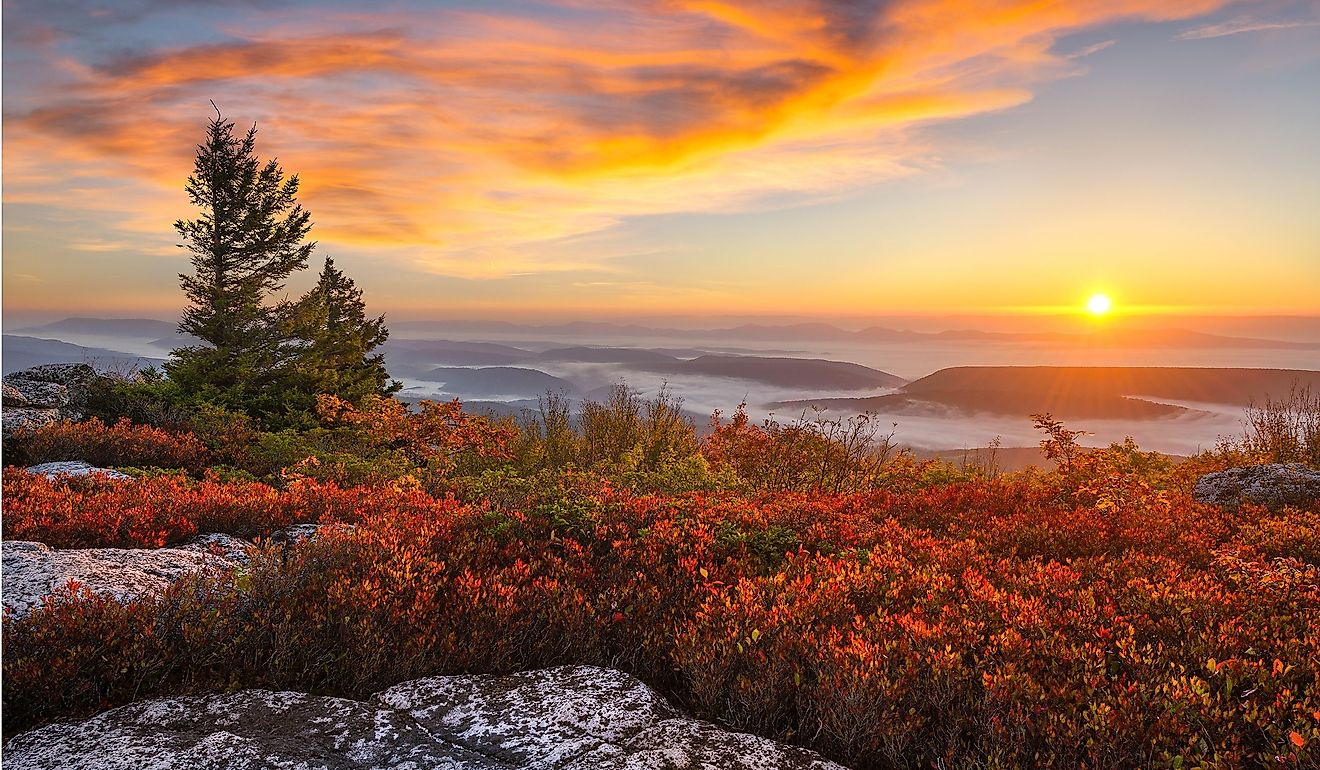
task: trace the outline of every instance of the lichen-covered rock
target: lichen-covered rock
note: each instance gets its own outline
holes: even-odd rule
[[[99,474],[115,480],[129,480],[133,478],[129,475],[115,470],[97,467],[82,461],[56,461],[26,467],[28,472],[54,478],[62,476],[70,476],[75,477]]]
[[[7,438],[16,431],[36,430],[44,426],[56,422],[60,417],[57,409],[42,409],[26,407],[19,408],[11,407],[5,407],[0,415],[0,421],[3,427],[3,436]]]
[[[226,560],[236,563],[247,563],[250,549],[254,546],[252,542],[225,533],[208,533],[195,536],[179,548],[186,550],[207,553],[221,557]]]
[[[1234,508],[1245,502],[1255,503],[1276,510],[1288,505],[1304,506],[1320,500],[1320,472],[1299,464],[1269,464],[1236,468],[1204,475],[1195,483],[1194,496],[1197,501]]]
[[[508,766],[433,738],[405,715],[381,710],[359,701],[282,692],[252,690],[223,695],[186,697],[142,702],[109,711],[83,723],[54,725],[17,736],[4,747],[5,765],[30,770],[184,770],[203,767],[213,770],[384,768],[507,770]]]
[[[5,378],[4,382],[19,392],[31,407],[43,409],[60,409],[69,405],[70,401],[69,389],[62,384],[37,380],[22,378],[15,375],[10,375]]]
[[[0,404],[4,407],[30,407],[31,403],[22,392],[15,387],[7,383],[3,383],[0,387],[2,390],[2,399],[0,399]]]
[[[8,387],[12,388],[26,401],[29,408],[58,410],[51,421],[58,419],[78,420],[83,418],[96,382],[104,376],[97,373],[90,365],[83,363],[61,363],[40,365],[3,376],[3,383],[7,386],[4,407],[11,407]],[[4,435],[8,436],[15,431],[40,426],[30,424],[30,416],[14,414],[14,409],[6,408],[3,413]]]
[[[41,599],[74,580],[92,592],[108,594],[122,601],[161,590],[185,574],[212,567],[228,567],[234,560],[225,555],[238,547],[226,541],[228,549],[211,541],[198,541],[176,548],[148,549],[53,549],[42,543],[23,541],[4,541],[0,546],[3,575],[3,606],[16,617],[24,615],[41,604]]]
[[[11,374],[9,377],[19,378],[62,385],[66,388],[72,401],[81,405],[86,403],[93,382],[102,376],[91,366],[85,363],[53,363],[40,365]]]
[[[566,770],[843,770],[813,753],[684,717],[638,680],[617,671],[580,665],[504,676],[463,676],[427,678],[397,685],[365,702],[259,690],[148,701],[115,709],[81,723],[52,725],[13,738],[3,751],[7,766],[16,770],[166,768],[204,767],[225,770],[256,768],[394,768],[472,770],[510,770],[521,767]]]

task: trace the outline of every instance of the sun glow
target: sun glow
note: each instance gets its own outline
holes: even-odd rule
[[[1087,310],[1094,316],[1102,316],[1108,314],[1112,307],[1111,299],[1106,295],[1102,293],[1098,293],[1091,296],[1086,303]]]

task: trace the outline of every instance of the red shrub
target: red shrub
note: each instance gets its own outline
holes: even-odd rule
[[[24,465],[65,460],[81,460],[97,466],[177,468],[198,470],[206,466],[208,459],[207,448],[192,433],[172,433],[152,426],[135,424],[124,417],[110,427],[96,417],[84,422],[61,421],[44,426],[34,431],[17,433],[12,440],[13,460]]]
[[[1320,736],[1320,567],[1309,560],[1315,528],[1312,514],[1290,511],[1249,523],[1121,474],[1093,476],[1073,490],[1046,476],[844,495],[778,494],[752,499],[731,494],[636,497],[595,482],[568,481],[538,494],[524,510],[480,508],[393,487],[346,489],[305,480],[286,489],[161,477],[132,483],[47,481],[11,471],[5,483],[5,535],[85,544],[171,538],[214,526],[252,532],[294,521],[348,521],[357,526],[326,529],[310,544],[259,552],[243,574],[196,577],[119,610],[102,600],[69,598],[5,625],[5,726],[11,731],[150,695],[220,687],[293,688],[361,697],[395,681],[436,673],[503,671],[573,662],[617,666],[633,672],[709,718],[816,748],[856,768],[926,767],[1313,767]],[[86,668],[57,663],[100,655]]]

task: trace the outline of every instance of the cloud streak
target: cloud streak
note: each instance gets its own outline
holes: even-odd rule
[[[1238,17],[1225,22],[1205,25],[1186,30],[1178,34],[1175,39],[1180,40],[1196,40],[1217,38],[1247,33],[1269,31],[1287,30],[1320,26],[1320,21],[1262,21],[1247,17]]]
[[[9,41],[42,74],[6,100],[6,202],[100,211],[117,222],[106,243],[135,239],[158,250],[170,243],[169,221],[187,213],[179,190],[213,98],[233,119],[260,123],[259,151],[299,173],[323,245],[361,248],[431,273],[469,278],[610,269],[611,250],[574,251],[575,238],[607,230],[627,218],[689,211],[722,212],[830,198],[939,164],[939,149],[924,141],[920,127],[1020,105],[1043,83],[1078,72],[1076,58],[1053,50],[1063,34],[1124,20],[1179,20],[1218,9],[1222,0],[1137,0],[998,3],[990,10],[964,0],[876,0],[844,3],[779,0],[755,6],[718,0],[653,1],[531,6],[523,13],[403,4],[365,19],[350,5],[261,7],[235,2],[226,18],[186,40],[158,36],[135,49],[78,44],[92,26],[66,2],[42,24],[40,6],[19,6],[32,28],[59,30],[65,45],[40,35]],[[167,4],[137,2],[118,17],[144,36]]]

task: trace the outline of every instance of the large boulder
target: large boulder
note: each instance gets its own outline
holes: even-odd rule
[[[16,431],[36,430],[60,420],[59,411],[55,409],[19,408],[5,407],[1,415],[3,435],[6,439]]]
[[[236,555],[245,551],[246,542],[228,536],[211,535],[177,548],[147,549],[55,549],[37,542],[7,540],[0,544],[0,568],[3,572],[3,607],[19,618],[41,604],[41,599],[74,580],[95,593],[108,594],[122,601],[161,590],[185,574],[208,568],[225,568],[236,562]]]
[[[97,381],[102,377],[90,365],[83,363],[43,364],[3,376],[5,388],[3,421],[5,437],[14,431],[40,426],[33,424],[31,415],[19,414],[23,409],[56,410],[53,419],[82,419],[85,415],[88,403]]]
[[[1278,463],[1235,468],[1204,475],[1195,483],[1194,496],[1197,501],[1235,508],[1245,502],[1258,504],[1274,510],[1290,505],[1307,506],[1320,500],[1320,472],[1297,463],[1283,464]]]
[[[68,387],[58,383],[17,378],[11,375],[5,379],[8,385],[18,391],[32,408],[62,410],[70,404],[70,395]]]
[[[556,770],[844,770],[809,751],[734,732],[684,716],[635,678],[613,670],[578,665],[503,676],[477,675],[427,678],[398,685],[363,701],[264,690],[152,700],[117,708],[80,723],[55,724],[20,735],[5,745],[4,760],[14,770],[205,767],[220,770],[302,768],[444,768],[448,770],[511,770],[518,767]]]
[[[58,384],[67,388],[72,401],[79,404],[85,404],[90,395],[94,382],[101,377],[91,365],[84,363],[54,363],[35,366],[6,376],[6,381],[12,378]]]

